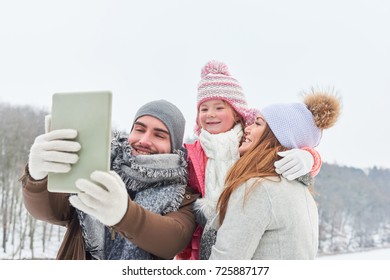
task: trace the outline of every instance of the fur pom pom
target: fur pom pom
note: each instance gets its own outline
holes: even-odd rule
[[[309,110],[311,111],[314,117],[315,122],[318,128],[323,129],[327,129],[333,126],[337,121],[341,111],[341,103],[338,97],[333,94],[325,92],[326,91],[316,90],[312,89],[312,91],[304,96],[304,102]]]
[[[203,79],[206,75],[211,74],[220,74],[228,76],[230,76],[230,74],[227,65],[222,62],[221,62],[215,60],[211,60],[202,68],[201,73],[201,78]]]
[[[212,201],[211,199],[205,198],[200,198],[196,200],[194,204],[194,212],[197,217],[199,216],[203,216],[202,219],[207,222],[208,221],[212,219],[216,214],[216,205],[217,203]]]

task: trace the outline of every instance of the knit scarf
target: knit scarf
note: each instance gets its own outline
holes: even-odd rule
[[[111,169],[117,172],[125,183],[129,196],[135,203],[152,212],[163,215],[179,209],[184,196],[187,182],[187,163],[183,152],[178,150],[171,154],[141,155],[134,156],[130,154],[132,149],[128,143],[127,138],[115,133],[111,145]],[[112,239],[111,230],[106,227],[94,218],[78,210],[78,216],[82,230],[87,252],[89,252],[94,259],[138,259],[142,260],[153,259],[154,256],[140,248],[127,239],[118,234]]]
[[[215,215],[217,201],[224,188],[224,181],[228,170],[240,157],[238,149],[243,133],[241,125],[237,123],[234,128],[227,132],[218,134],[212,134],[202,129],[199,137],[200,143],[208,159],[207,162],[205,172],[205,194],[203,198],[199,199],[195,202],[194,208],[196,212],[200,211],[207,220],[211,218]]]
[[[240,157],[238,149],[243,135],[242,125],[238,124],[228,132],[217,134],[211,134],[202,129],[199,138],[201,145],[208,159],[207,161],[205,173],[205,197],[196,200],[194,207],[195,212],[198,221],[202,221],[204,224],[204,230],[201,238],[200,251],[200,259],[208,259],[209,253],[215,242],[216,231],[211,223],[211,222],[216,215],[216,206],[220,195],[224,188],[224,182],[227,172],[230,168]]]

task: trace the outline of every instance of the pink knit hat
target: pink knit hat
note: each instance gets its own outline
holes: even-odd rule
[[[223,100],[230,104],[238,114],[243,117],[246,125],[252,124],[254,121],[258,111],[248,107],[243,91],[237,80],[230,75],[227,65],[222,62],[211,60],[201,69],[201,80],[198,85],[197,108],[196,126],[194,130],[197,135],[199,135],[201,128],[198,121],[198,114],[200,105],[204,102],[210,100]]]

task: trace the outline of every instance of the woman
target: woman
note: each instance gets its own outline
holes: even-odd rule
[[[286,150],[305,146],[314,148],[319,144],[322,134],[322,130],[333,126],[340,113],[340,104],[337,98],[329,94],[313,92],[305,97],[304,103],[277,104],[264,108],[256,119],[255,123],[245,129],[246,137],[239,151],[243,156],[235,163],[227,175],[225,183],[226,187],[219,199],[218,204],[219,214],[214,221],[215,226],[219,226],[216,243],[212,248],[210,259],[315,259],[318,247],[318,210],[310,190],[302,184],[296,181],[289,181],[276,173],[274,163],[278,158],[278,153]]]

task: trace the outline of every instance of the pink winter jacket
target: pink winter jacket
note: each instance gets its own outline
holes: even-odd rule
[[[205,173],[207,158],[202,148],[199,140],[198,140],[192,144],[183,144],[187,150],[188,170],[189,175],[188,182],[188,186],[197,193],[200,193],[203,198],[205,194]],[[194,233],[191,241],[183,251],[176,256],[176,259],[183,260],[199,260],[199,252],[200,240],[203,232],[203,228],[199,225],[198,225]]]
[[[188,170],[189,175],[188,182],[188,186],[197,193],[200,193],[203,198],[205,194],[205,172],[207,160],[208,159],[201,145],[199,139],[192,144],[183,144],[187,150]],[[182,260],[199,260],[199,254],[200,242],[203,231],[203,229],[199,224],[194,233],[191,241],[184,250],[175,257],[175,259]],[[322,163],[320,155],[317,151],[311,148],[306,147],[301,148],[311,153],[314,159],[313,167],[310,173],[314,177],[319,173]]]

